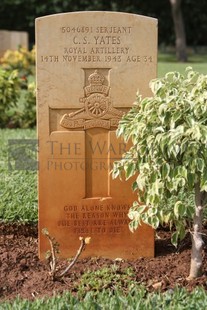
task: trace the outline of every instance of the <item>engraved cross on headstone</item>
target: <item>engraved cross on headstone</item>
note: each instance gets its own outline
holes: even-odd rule
[[[113,107],[110,95],[110,89],[109,80],[110,69],[100,68],[92,71],[89,69],[83,69],[85,76],[84,97],[80,98],[80,102],[83,103],[83,107],[77,110],[63,115],[60,121],[60,126],[69,130],[85,130],[85,178],[86,190],[85,188],[86,197],[84,198],[98,197],[110,197],[110,177],[111,163],[110,154],[114,147],[110,141],[110,131],[117,129],[118,123],[124,112]]]

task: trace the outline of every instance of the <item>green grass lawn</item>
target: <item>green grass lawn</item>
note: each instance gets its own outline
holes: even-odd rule
[[[9,140],[28,139],[36,139],[36,131],[33,129],[0,129],[0,171],[1,175],[0,182],[0,221],[5,221],[37,222],[37,171],[27,170],[15,170],[15,162],[11,156],[11,149],[9,149]],[[11,165],[11,169],[9,169],[9,162]],[[11,161],[8,160],[10,156]]]
[[[194,71],[198,71],[200,73],[207,74],[207,54],[203,53],[197,54],[193,53],[189,54],[187,63],[180,63],[176,61],[176,58],[175,53],[165,53],[159,52],[158,55],[158,71],[157,76],[160,77],[164,76],[167,72],[172,71],[179,71],[180,73],[184,73],[186,67],[190,66],[192,67]]]
[[[58,295],[48,299],[37,299],[33,301],[23,300],[18,298],[12,302],[6,302],[0,303],[0,309],[5,310],[71,310],[138,310],[207,310],[207,295],[204,289],[200,288],[195,289],[192,293],[188,292],[184,289],[178,288],[174,290],[170,290],[163,293],[158,292],[156,293],[149,293],[144,287],[140,286],[141,287],[134,287],[131,291],[126,294],[119,290],[114,288],[114,292],[104,289],[99,292],[88,292],[81,300],[68,292],[65,292],[62,296]]]

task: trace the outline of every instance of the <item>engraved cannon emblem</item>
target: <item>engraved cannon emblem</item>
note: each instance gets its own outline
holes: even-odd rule
[[[101,94],[92,94],[94,95],[90,95],[85,101],[85,106],[87,113],[93,117],[100,117],[105,115],[108,110],[109,104],[109,98]]]
[[[88,78],[88,85],[84,87],[84,97],[80,98],[80,102],[84,103],[84,107],[74,112],[68,114],[64,114],[60,122],[60,126],[67,128],[78,128],[82,127],[87,130],[88,126],[95,127],[103,127],[105,128],[116,127],[120,118],[123,116],[123,112],[113,107],[111,99],[109,95],[110,86],[104,84],[105,77],[100,73],[96,69]]]

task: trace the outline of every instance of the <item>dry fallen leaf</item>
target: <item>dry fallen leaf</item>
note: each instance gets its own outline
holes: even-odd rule
[[[92,237],[86,237],[85,240],[85,244],[90,244],[91,238]]]
[[[157,290],[161,288],[163,284],[163,281],[161,281],[159,282],[155,283],[151,286],[156,290]]]

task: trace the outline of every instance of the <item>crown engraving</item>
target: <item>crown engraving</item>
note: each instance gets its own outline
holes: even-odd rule
[[[105,79],[103,75],[98,73],[98,70],[94,70],[96,71],[90,75],[88,79],[89,83],[95,85],[102,85]]]
[[[110,88],[109,86],[104,85],[105,78],[102,74],[98,73],[98,70],[96,70],[88,77],[89,85],[85,87],[84,86],[85,96],[87,97],[94,93],[100,93],[106,96],[108,95]]]

